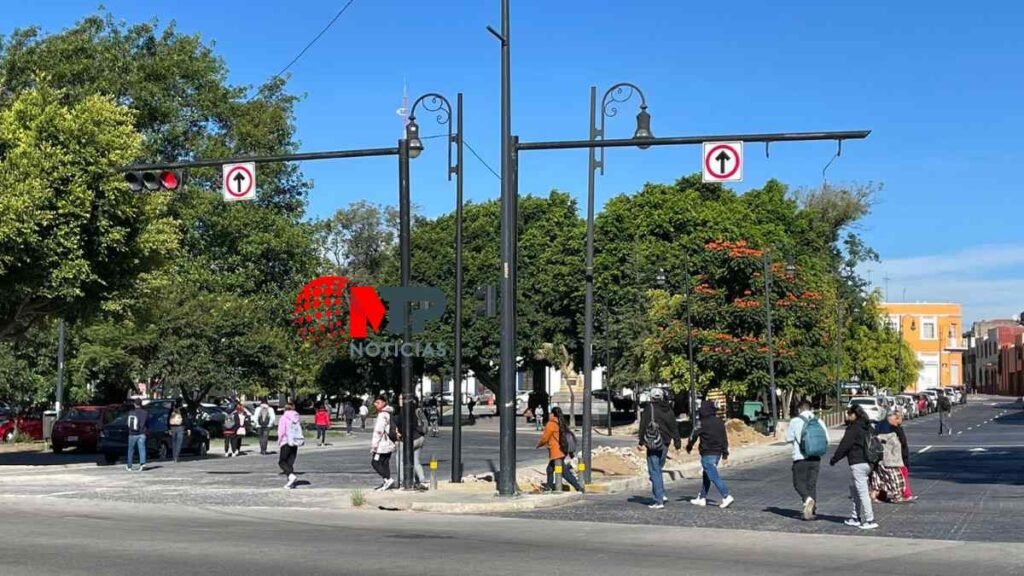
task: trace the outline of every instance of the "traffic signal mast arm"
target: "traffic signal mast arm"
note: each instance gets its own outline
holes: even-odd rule
[[[243,156],[217,159],[141,164],[126,166],[118,168],[118,172],[127,172],[157,170],[170,170],[192,168],[213,167],[228,164],[244,163],[248,162],[255,163],[288,162],[314,160],[381,156],[398,156],[398,147],[390,148],[379,148],[302,153],[260,156]]]
[[[771,143],[775,142],[828,140],[837,141],[863,139],[870,135],[870,130],[853,131],[742,134],[669,137],[639,138],[601,140],[552,141],[538,142],[520,142],[517,146],[517,150],[539,150],[600,148],[650,146],[696,145],[706,142],[734,141]]]

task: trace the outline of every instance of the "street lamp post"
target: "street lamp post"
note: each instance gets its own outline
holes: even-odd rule
[[[461,418],[462,402],[461,391],[463,371],[462,364],[463,265],[462,260],[463,240],[463,95],[460,91],[457,95],[455,113],[455,132],[453,133],[451,103],[442,95],[435,93],[428,93],[418,98],[411,107],[409,121],[406,127],[406,138],[409,142],[410,154],[412,158],[417,158],[425,147],[419,136],[419,127],[415,120],[417,107],[422,103],[424,110],[432,113],[437,112],[436,120],[440,125],[448,127],[448,179],[456,178],[455,258],[455,311],[454,344],[453,396],[452,447],[452,459],[451,482],[458,483],[462,482]],[[454,165],[452,152],[452,145],[456,145]]]
[[[584,381],[583,394],[583,435],[582,439],[583,467],[583,483],[589,483],[591,478],[592,444],[592,396],[593,344],[594,314],[593,309],[594,262],[595,178],[599,169],[603,175],[604,165],[604,148],[590,147],[589,153],[585,279],[584,363],[583,368]],[[646,98],[641,90],[632,83],[617,83],[606,91],[602,99],[599,114],[596,105],[597,88],[592,85],[590,97],[590,141],[596,142],[605,138],[605,120],[618,114],[617,104],[630,100],[635,92],[640,98],[640,112],[637,116],[637,127],[634,135],[635,139],[651,138],[650,116],[647,112]]]
[[[409,172],[410,148],[408,139],[403,138],[399,141],[398,150],[399,167],[400,267],[400,285],[407,288],[411,282],[411,210]],[[414,424],[413,405],[412,401],[414,397],[412,356],[402,354],[401,362],[401,385],[403,402],[402,417],[402,428],[406,437],[402,443],[403,448],[402,453],[403,474],[400,480],[403,489],[410,490],[414,487],[414,448],[411,439],[411,432]],[[404,302],[402,314],[404,321],[402,330],[403,350],[411,343],[411,327],[408,301]]]

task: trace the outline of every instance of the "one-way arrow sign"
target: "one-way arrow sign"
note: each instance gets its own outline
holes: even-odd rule
[[[742,158],[743,142],[703,142],[702,170],[704,182],[728,182],[742,181]]]
[[[240,163],[238,164],[229,164],[223,166],[223,196],[225,201],[231,202],[235,201],[254,200],[256,196],[255,163]]]

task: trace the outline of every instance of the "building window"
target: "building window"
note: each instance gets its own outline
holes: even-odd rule
[[[921,318],[921,340],[937,340],[936,321],[935,317],[929,318]]]

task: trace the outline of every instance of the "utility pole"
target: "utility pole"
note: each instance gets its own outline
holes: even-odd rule
[[[61,417],[63,407],[64,385],[63,376],[65,361],[65,323],[62,317],[59,321],[58,334],[58,345],[56,395],[55,408],[57,420]]]

